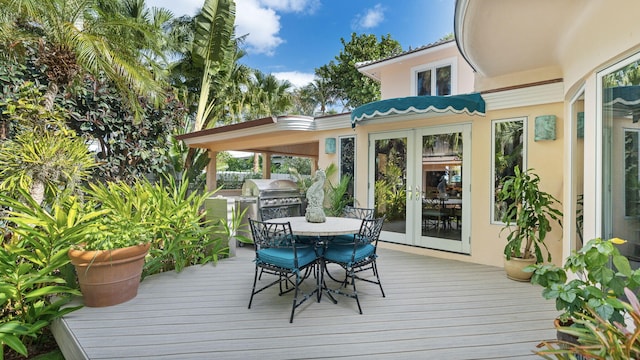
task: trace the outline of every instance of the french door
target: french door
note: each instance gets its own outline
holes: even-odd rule
[[[470,158],[471,124],[441,126],[374,134],[370,134],[369,165],[369,198],[378,215],[387,215],[381,236],[381,240],[442,250],[464,253],[470,252],[469,221]]]

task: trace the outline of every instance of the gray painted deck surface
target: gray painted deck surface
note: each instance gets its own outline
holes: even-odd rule
[[[310,300],[297,309],[293,324],[288,323],[292,293],[278,297],[276,287],[256,295],[251,309],[247,309],[254,270],[253,247],[238,248],[237,257],[223,260],[216,265],[190,267],[179,273],[170,272],[148,277],[141,284],[137,298],[122,304],[103,308],[83,308],[56,322],[52,328],[67,359],[337,359],[537,359],[533,352],[538,341],[555,337],[552,320],[557,315],[553,302],[541,298],[541,287],[509,280],[500,268],[428,257],[380,248],[378,262],[386,298],[382,297],[377,285],[357,282],[364,314],[359,315],[354,299],[337,296],[338,304],[334,304],[324,297],[320,303]],[[314,279],[304,283],[311,287]]]

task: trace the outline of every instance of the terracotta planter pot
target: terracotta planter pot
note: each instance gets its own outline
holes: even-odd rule
[[[504,261],[504,267],[507,277],[512,280],[526,282],[531,281],[532,273],[522,271],[526,266],[534,264],[536,261],[535,256],[534,258],[526,259],[512,257],[508,261],[505,256]]]
[[[92,307],[101,307],[119,304],[134,298],[137,294],[142,272],[145,257],[149,250],[150,244],[129,247],[106,251],[89,251],[70,249],[68,255],[76,270],[85,306]]]

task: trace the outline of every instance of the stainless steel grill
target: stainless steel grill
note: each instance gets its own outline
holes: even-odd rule
[[[277,207],[281,207],[287,208],[287,213],[291,216],[300,216],[302,212],[303,195],[299,192],[297,184],[291,180],[277,179],[246,179],[242,188],[242,195],[244,199],[251,198],[255,199],[257,205],[256,210],[257,214],[261,214],[263,208]]]

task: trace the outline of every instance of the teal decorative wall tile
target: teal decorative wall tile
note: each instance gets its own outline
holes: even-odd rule
[[[325,138],[325,153],[328,154],[335,154],[336,152],[336,139],[334,138]]]
[[[534,141],[545,140],[556,140],[556,115],[543,115],[535,118],[535,130]]]

